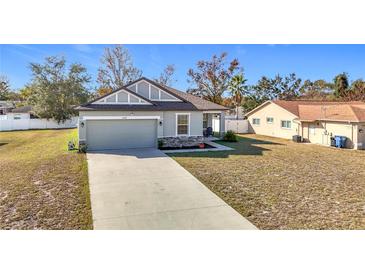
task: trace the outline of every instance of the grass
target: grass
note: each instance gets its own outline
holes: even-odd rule
[[[214,192],[259,228],[264,229],[365,229],[365,151],[344,150],[309,144],[299,144],[286,140],[255,135],[240,135],[237,143],[218,142],[236,149],[232,151],[170,154],[175,160],[199,179]]]
[[[88,180],[86,156],[75,151],[67,152],[67,144],[70,139],[77,139],[77,130],[72,129],[64,130],[39,130],[4,132],[0,132],[0,229],[92,229],[92,220]]]

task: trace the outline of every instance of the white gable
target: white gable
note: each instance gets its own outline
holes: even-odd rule
[[[152,101],[181,101],[180,99],[174,96],[169,93],[162,90],[156,86],[144,80],[140,81],[129,86],[128,85],[128,89],[129,89],[148,99]]]
[[[92,103],[93,104],[121,104],[146,105],[152,104],[134,95],[126,90],[122,90],[118,91]]]

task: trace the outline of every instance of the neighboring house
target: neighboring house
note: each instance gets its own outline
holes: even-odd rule
[[[264,135],[277,137],[291,139],[293,135],[300,135],[306,141],[317,144],[330,146],[331,142],[330,138],[337,135],[344,136],[348,138],[346,145],[348,148],[359,149],[365,149],[365,103],[361,102],[336,102],[314,101],[291,101],[276,100],[272,101],[268,101],[246,114],[249,122],[249,132]]]
[[[196,145],[203,142],[203,129],[212,125],[213,115],[219,115],[221,120],[224,121],[224,113],[227,108],[184,92],[162,85],[143,77],[115,91],[76,108],[79,112],[79,143],[86,143],[89,149],[93,150],[150,147],[157,147],[158,139],[165,147],[178,147],[184,145]],[[219,131],[223,134],[225,125],[223,121]]]
[[[23,107],[18,107],[13,109],[9,112],[7,114],[7,119],[10,120],[31,119],[31,115],[32,107],[30,106],[21,106]]]
[[[15,106],[13,102],[9,101],[0,101],[0,115],[5,115],[14,108],[15,108]]]

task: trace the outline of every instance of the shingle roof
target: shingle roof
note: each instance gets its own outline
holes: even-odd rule
[[[193,104],[185,102],[154,102],[154,105],[135,105],[129,104],[131,105],[123,104],[90,104],[78,107],[77,110],[96,110],[94,111],[101,110],[106,110],[104,111],[111,110],[121,110],[133,111],[131,110],[140,111],[173,111],[177,110],[182,111],[194,111],[201,110],[196,108]]]
[[[176,97],[182,100],[181,102],[163,101],[151,101],[144,97],[140,95],[138,95],[147,101],[153,103],[150,105],[144,105],[108,104],[98,104],[92,103],[103,97],[97,98],[97,99],[76,108],[78,110],[121,110],[148,111],[198,111],[221,110],[223,111],[228,109],[223,106],[216,104],[193,95],[175,89],[164,85],[159,84],[155,82],[144,77],[139,79],[128,84],[120,89],[114,91],[108,94],[109,95],[118,91],[125,88],[129,91],[128,87],[139,81],[144,80],[154,85]]]
[[[324,120],[331,121],[363,122],[365,122],[365,103],[357,101],[344,102],[326,101],[303,101],[299,100],[295,101],[274,100],[272,102],[278,105],[297,116],[299,120],[306,121]]]
[[[32,107],[30,106],[23,106],[21,107],[15,108],[10,111],[12,113],[28,113],[32,111]]]
[[[179,96],[189,102],[193,104],[197,109],[202,110],[228,110],[228,108],[218,104],[212,102],[201,98],[190,94],[185,92],[180,91],[170,87],[164,86],[168,91],[174,95]]]
[[[0,108],[12,108],[14,107],[14,103],[10,101],[0,101]]]

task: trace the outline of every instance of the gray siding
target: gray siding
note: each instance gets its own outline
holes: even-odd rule
[[[79,114],[80,122],[81,122],[84,116],[158,116],[163,117],[163,112],[159,112],[143,111],[145,112],[140,111],[136,112],[124,111],[80,111]],[[79,127],[79,139],[81,140],[85,140],[86,138],[86,127]],[[160,137],[163,133],[163,127],[158,124],[157,129],[157,133]]]
[[[190,135],[195,136],[202,136],[203,132],[203,115],[202,111],[168,111],[164,112],[146,111],[133,111],[135,112],[127,111],[79,111],[80,123],[84,116],[159,116],[160,118],[157,124],[157,133],[158,137],[169,137],[176,136],[176,113],[190,113]],[[79,140],[85,140],[86,138],[86,127],[79,127]],[[162,120],[162,125],[158,124]]]
[[[134,148],[157,147],[157,143],[156,120],[91,120],[86,122],[86,141],[89,150],[119,149],[124,148]]]
[[[168,111],[163,113],[163,135],[158,136],[161,137],[171,137],[176,136],[176,114],[179,113],[190,113],[190,135],[195,136],[202,136],[203,134],[203,113],[199,111],[189,112],[179,111],[175,112],[171,111]]]

